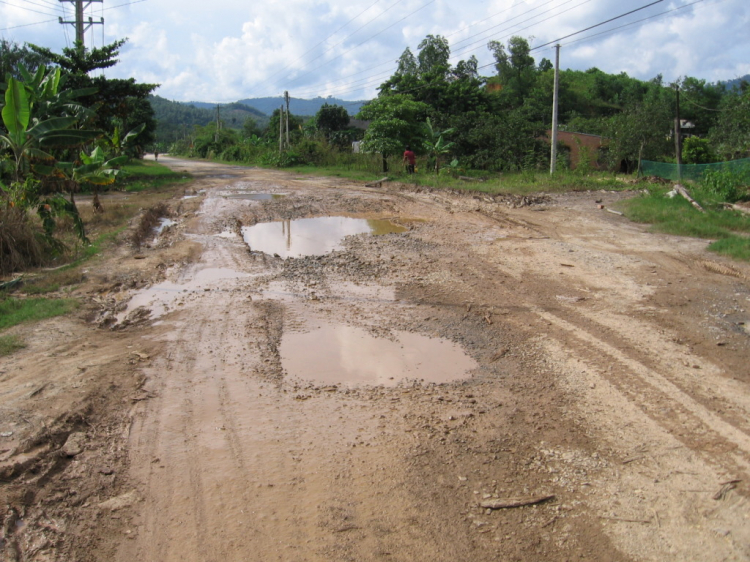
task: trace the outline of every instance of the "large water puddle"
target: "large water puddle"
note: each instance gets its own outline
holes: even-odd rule
[[[367,233],[377,235],[405,232],[406,228],[386,220],[363,219],[344,217],[318,217],[256,224],[242,229],[244,239],[252,251],[259,251],[269,254],[276,254],[283,258],[292,257],[322,255],[341,248],[341,241],[347,236]]]
[[[394,340],[376,337],[361,328],[344,325],[322,324],[307,332],[288,332],[284,334],[280,348],[282,363],[289,377],[321,384],[340,384],[352,386],[367,385],[395,386],[405,380],[429,383],[445,383],[469,378],[471,370],[478,366],[476,362],[464,353],[460,346],[450,341],[407,332],[394,332]]]

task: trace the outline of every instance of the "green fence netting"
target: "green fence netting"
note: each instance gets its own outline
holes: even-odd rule
[[[688,180],[699,181],[706,170],[715,170],[730,171],[750,176],[750,158],[724,162],[705,164],[682,164],[678,173],[678,164],[641,160],[641,174],[644,176],[655,176],[674,181],[678,181],[681,175],[681,180]]]

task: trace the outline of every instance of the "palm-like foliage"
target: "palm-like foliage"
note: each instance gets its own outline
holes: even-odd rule
[[[429,117],[426,119],[426,138],[424,142],[424,146],[428,153],[431,163],[433,164],[435,173],[439,173],[440,163],[441,155],[448,154],[455,143],[445,141],[443,136],[452,134],[456,129],[450,128],[443,131],[439,131],[435,129]]]

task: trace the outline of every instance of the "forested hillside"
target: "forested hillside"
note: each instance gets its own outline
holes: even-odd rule
[[[168,100],[158,96],[150,96],[149,100],[154,110],[158,125],[156,131],[158,142],[166,148],[173,142],[190,134],[196,125],[203,126],[215,121],[217,117],[216,105],[206,104],[187,104]],[[260,131],[267,125],[269,117],[256,109],[240,103],[219,104],[219,116],[224,126],[233,129],[242,129],[249,118]]]
[[[329,150],[351,150],[349,141],[358,138],[356,130],[347,127],[350,115],[369,123],[361,148],[366,152],[382,154],[384,172],[390,156],[398,158],[407,145],[428,159],[436,170],[441,159],[463,169],[488,170],[514,170],[541,169],[549,166],[549,145],[545,138],[552,121],[554,70],[548,59],[534,60],[527,39],[513,36],[506,44],[491,40],[487,46],[495,58],[494,69],[487,68],[481,76],[475,56],[451,65],[450,46],[445,37],[429,35],[420,44],[416,55],[406,48],[393,75],[379,86],[379,97],[363,104],[358,112],[352,108],[360,102],[343,102],[328,107],[336,107],[336,126],[324,125],[319,110],[311,120],[302,118],[311,114],[302,100],[292,99],[291,149],[278,156],[278,116],[282,98],[265,98],[276,124],[265,131],[247,127],[235,138],[216,135],[211,123],[216,114],[206,109],[211,115],[180,150],[201,155],[215,154],[226,159],[250,160],[261,157],[270,162],[291,163],[299,162],[318,163]],[[675,161],[674,124],[677,113],[685,124],[683,163],[704,163],[748,157],[750,149],[750,90],[747,83],[712,83],[692,77],[683,77],[673,83],[665,83],[661,75],[642,81],[624,73],[610,75],[595,67],[590,70],[561,70],[559,84],[559,129],[604,137],[599,152],[593,155],[597,166],[611,170],[634,171],[642,159],[666,162]],[[229,114],[222,116],[224,127],[237,129],[240,123]],[[256,99],[237,102],[233,107],[260,102]],[[319,97],[310,104],[326,101]]]

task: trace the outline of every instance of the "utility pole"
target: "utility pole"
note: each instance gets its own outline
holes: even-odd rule
[[[216,126],[215,139],[215,143],[218,143],[219,138],[220,122],[220,105],[217,104],[216,109]]]
[[[674,130],[675,136],[675,144],[678,181],[678,182],[682,182],[682,172],[681,165],[682,167],[681,148],[681,134],[680,111],[679,84],[675,84],[676,96],[676,113]]]
[[[284,96],[286,104],[286,148],[288,149],[290,148],[289,129],[289,107],[290,99],[288,91],[284,91]]]
[[[283,150],[283,134],[284,112],[284,107],[283,104],[280,108],[279,121],[279,148],[280,154]]]
[[[554,75],[553,102],[552,124],[551,133],[551,150],[550,175],[554,174],[556,166],[557,150],[558,116],[559,75],[560,44],[555,45],[556,53]]]
[[[100,18],[100,21],[94,21],[92,17],[89,16],[87,22],[84,21],[84,10],[90,6],[92,2],[98,2],[103,3],[103,0],[86,0],[85,4],[83,0],[59,0],[62,4],[63,2],[73,4],[75,8],[75,20],[71,21],[65,20],[61,17],[58,18],[60,24],[69,24],[74,26],[76,31],[76,42],[83,46],[84,42],[84,34],[93,24],[104,24],[104,17]]]

